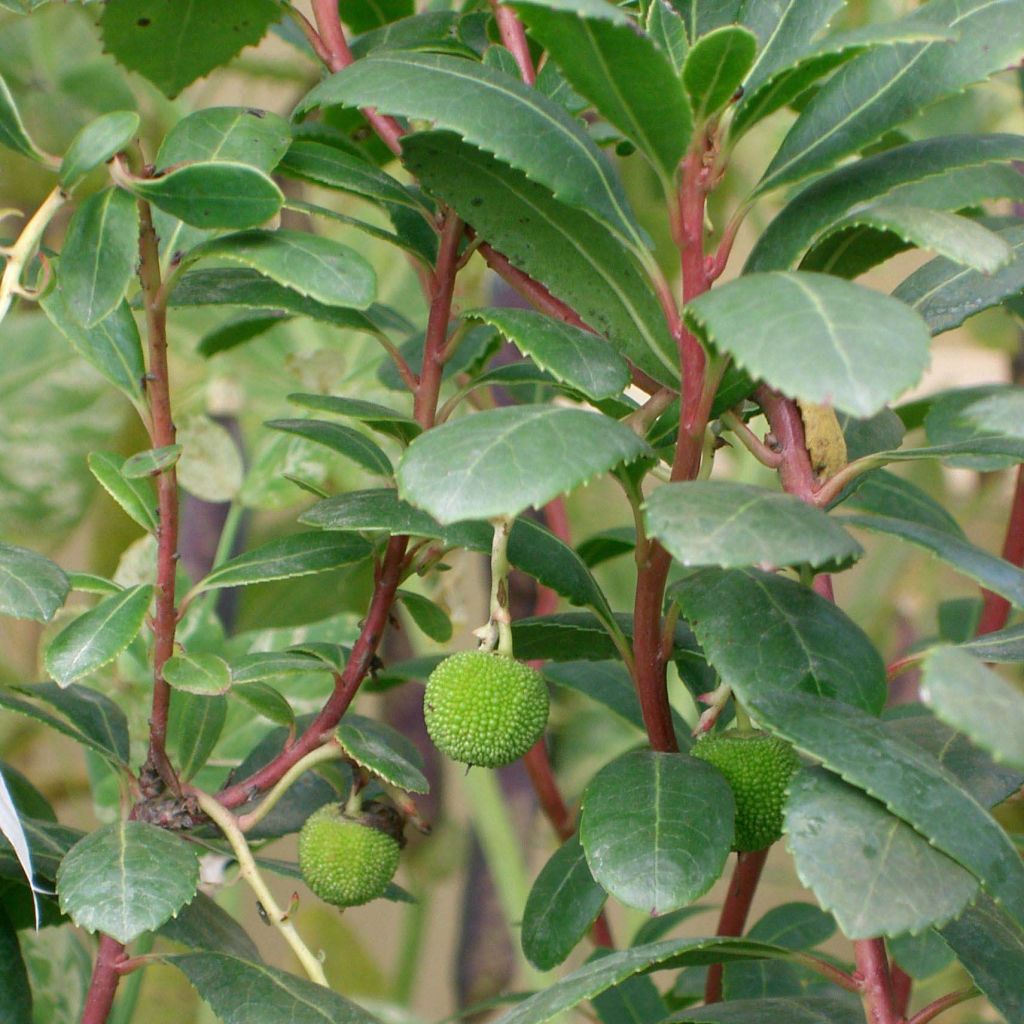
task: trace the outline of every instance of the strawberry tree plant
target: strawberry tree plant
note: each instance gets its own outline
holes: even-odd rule
[[[373,1012],[326,982],[338,954],[309,937],[309,907],[429,899],[430,871],[405,874],[406,842],[437,813],[438,748],[464,764],[485,854],[531,972],[496,995],[500,1024],[542,1024],[572,1010],[603,1021],[922,1024],[949,1012],[1024,1022],[1024,885],[1018,801],[1024,779],[1024,625],[1024,392],[1010,384],[918,391],[935,337],[996,306],[1022,313],[1024,140],[1018,129],[1024,0],[841,5],[841,0],[482,0],[414,5],[413,0],[1,2],[0,144],[37,202],[6,210],[1,274],[5,543],[0,546],[0,612],[38,623],[40,683],[13,679],[0,692],[5,721],[29,719],[84,749],[94,809],[91,830],[59,822],[41,789],[9,763],[0,768],[2,1020],[184,1020],[144,994],[150,971],[179,971],[227,1024],[382,1019],[408,1002],[409,973]],[[922,549],[979,592],[937,605],[938,627],[883,655],[841,600],[864,578],[880,591]],[[930,463],[984,472],[1008,499],[1002,555],[976,543],[912,471]],[[521,759],[543,814],[534,831],[546,863],[529,865],[491,768]],[[87,965],[80,1005],[46,993],[36,928],[70,934]],[[270,111],[237,82],[228,103],[174,97],[230,62],[281,102]],[[96,492],[108,496],[100,537],[118,550],[105,562],[59,546]],[[770,847],[808,893],[747,920]],[[474,558],[490,566],[490,592],[477,619],[451,618]],[[926,253],[886,288],[855,280],[909,248]],[[719,879],[727,880],[716,922],[679,936]],[[590,722],[587,755],[567,767],[558,752],[577,721]],[[240,923],[255,905],[274,945],[265,952]],[[273,65],[239,52],[267,37],[277,48]]]

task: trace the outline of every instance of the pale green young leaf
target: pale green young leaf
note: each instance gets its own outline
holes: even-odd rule
[[[128,480],[138,480],[157,475],[166,470],[176,465],[181,455],[182,448],[181,444],[174,444],[155,449],[148,449],[133,455],[124,461],[120,468],[121,475]]]
[[[184,651],[173,656],[165,662],[162,672],[164,680],[174,689],[200,696],[214,696],[228,692],[232,684],[232,678],[229,666],[223,659],[211,653],[202,652],[193,654]]]
[[[685,321],[718,350],[731,354],[739,366],[790,396],[831,406],[858,416],[871,415],[918,381],[929,361],[930,334],[924,321],[903,303],[859,285],[820,274],[775,272],[766,274],[749,274],[701,296],[686,306]]]
[[[730,101],[753,64],[757,47],[757,40],[754,34],[742,26],[723,26],[700,38],[689,51],[683,70],[683,81],[692,103],[695,118],[700,124],[716,114]]]
[[[63,246],[58,284],[71,316],[86,328],[93,327],[110,314],[120,305],[134,273],[138,254],[139,215],[135,201],[128,193],[118,188],[109,188],[86,199],[76,210],[68,227]]]
[[[202,500],[210,502],[225,502],[233,500],[240,490],[245,470],[238,445],[226,427],[205,415],[195,415],[181,419],[176,436],[183,452],[177,467],[177,478],[181,487]]]
[[[137,132],[140,122],[139,115],[134,111],[115,111],[100,116],[87,124],[76,135],[65,152],[58,174],[61,185],[66,189],[73,189],[89,172],[111,158],[129,144]]]
[[[50,560],[35,552],[19,546],[0,543],[0,614],[21,619],[29,619],[41,622],[48,622],[63,604],[70,589],[68,578],[62,569]]]

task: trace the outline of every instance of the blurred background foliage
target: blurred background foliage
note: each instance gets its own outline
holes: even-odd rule
[[[497,773],[504,800],[482,773],[444,778],[423,737],[418,682],[359,696],[359,711],[383,715],[423,748],[436,785],[422,809],[435,828],[430,840],[413,837],[398,878],[419,900],[414,905],[379,902],[341,914],[301,892],[300,926],[314,947],[326,949],[330,982],[390,1020],[440,1018],[456,1009],[538,980],[519,953],[516,923],[505,921],[486,857],[511,836],[523,862],[497,865],[498,886],[506,895],[527,884],[556,843],[518,765]],[[183,571],[194,579],[209,563],[226,517],[246,547],[297,528],[294,520],[314,499],[288,476],[337,492],[372,485],[366,473],[299,438],[267,430],[264,421],[295,413],[286,396],[295,391],[342,393],[398,405],[375,342],[364,336],[307,320],[282,320],[252,342],[206,357],[199,345],[238,316],[215,310],[173,310],[171,321],[171,369],[176,417],[187,438],[181,469],[187,496],[181,550]],[[127,455],[147,445],[136,417],[33,308],[22,305],[0,333],[0,539],[41,549],[67,568],[136,580],[152,556],[138,528],[100,488],[86,466],[87,453],[105,449]],[[320,76],[318,66],[284,29],[170,101],[102,52],[94,24],[97,5],[61,3],[44,6],[28,18],[0,12],[0,68],[31,131],[44,149],[60,153],[83,123],[108,110],[138,109],[145,152],[154,154],[164,134],[188,111],[219,105],[247,105],[286,115]],[[927,636],[962,629],[977,605],[974,589],[943,567],[900,543],[871,537],[868,557],[838,580],[838,600],[891,660]],[[290,642],[323,630],[337,642],[353,638],[372,585],[366,565],[356,569],[249,588],[217,605],[234,651],[244,651],[273,629]],[[103,764],[39,725],[0,715],[0,747],[4,760],[34,781],[66,824],[88,827],[115,814],[119,793]],[[1019,379],[1024,368],[1020,326],[997,309],[936,340],[931,370],[918,392]],[[632,726],[565,690],[558,694],[551,729],[555,767],[570,803],[597,768],[642,738]],[[93,940],[66,927],[24,933],[40,1024],[75,1021],[90,969]],[[1010,481],[1005,473],[981,473],[923,462],[898,467],[948,508],[975,542],[995,551],[1001,542]],[[930,109],[902,132],[907,138],[960,131],[1024,131],[1020,83],[1007,76]],[[486,617],[486,568],[468,556],[422,588],[452,616],[455,646],[470,646],[472,629]],[[372,260],[382,300],[422,326],[424,307],[418,280],[397,251],[347,227],[318,223]],[[742,140],[709,214],[717,225],[756,180],[793,116],[782,111]],[[137,1021],[212,1021],[180,975],[156,966],[131,976],[124,991],[141,990]],[[141,738],[150,697],[141,640],[92,684],[117,697]],[[574,542],[629,521],[629,509],[613,485],[597,481],[568,500]],[[676,275],[657,179],[639,157],[616,158],[636,211]],[[6,620],[0,623],[0,683],[39,678],[40,628]],[[31,162],[5,150],[0,165],[0,207],[32,211],[50,186]],[[233,706],[207,775],[215,779],[246,756],[271,726]],[[219,888],[221,905],[240,916],[270,962],[294,968],[242,889]],[[777,902],[806,897],[777,850],[752,918]],[[404,613],[384,653],[385,662],[441,650]],[[595,570],[616,609],[632,605],[632,560],[621,556]],[[301,197],[384,227],[377,210],[368,203],[302,185]],[[725,448],[716,459],[715,474],[771,485],[768,473],[743,452]],[[842,15],[850,26],[899,15],[915,4],[893,0],[852,0]],[[317,707],[328,685],[323,675],[290,678],[288,695],[300,713]],[[460,276],[457,306],[477,305],[495,286],[476,261]],[[868,283],[888,291],[924,258],[906,253],[868,275]],[[954,967],[925,963],[917,1002],[950,989]],[[744,226],[728,277],[777,207],[761,204]],[[636,914],[615,907],[612,929],[623,941],[641,922]],[[187,619],[185,632],[222,629],[209,614]],[[714,928],[706,911],[678,926],[694,934]],[[66,218],[53,223],[46,243],[58,249]],[[105,184],[102,168],[79,190],[83,196]],[[680,685],[676,694],[681,713],[692,717],[693,706]],[[276,878],[278,897],[286,903],[295,881]],[[180,713],[171,730],[184,743],[188,728]],[[271,855],[292,858],[292,840],[283,840]],[[207,880],[214,891],[222,865],[212,863]],[[530,608],[529,584],[522,583],[521,607]],[[466,823],[476,818],[484,852]],[[979,1019],[968,1005],[958,1019]],[[908,696],[912,675],[899,684]]]

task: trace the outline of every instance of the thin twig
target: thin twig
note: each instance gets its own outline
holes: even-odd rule
[[[895,1008],[892,982],[884,940],[876,939],[857,940],[854,944],[858,978],[860,982],[865,1010],[869,1024],[899,1024],[899,1018]]]
[[[967,988],[952,992],[934,1001],[923,1008],[908,1020],[906,1024],[926,1024],[946,1010],[980,995],[980,991],[975,985]]]

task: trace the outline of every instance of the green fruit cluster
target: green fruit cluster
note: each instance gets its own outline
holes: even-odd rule
[[[799,759],[791,745],[780,738],[756,730],[732,731],[705,736],[694,745],[690,754],[713,765],[725,776],[732,790],[736,806],[735,829],[733,849],[739,851],[752,851],[764,849],[781,837],[786,787],[799,766]]]
[[[549,712],[549,698],[546,684],[541,674],[526,664],[502,655],[480,651],[456,653],[438,665],[428,679],[424,697],[424,718],[429,735],[439,750],[454,760],[473,766],[495,767],[511,763],[527,752],[543,733]]]
[[[325,902],[342,907],[364,904],[383,895],[396,871],[399,862],[400,846],[397,840],[383,831],[345,816],[336,805],[330,804],[321,808],[307,819],[299,835],[299,865],[302,876],[309,888]]]

